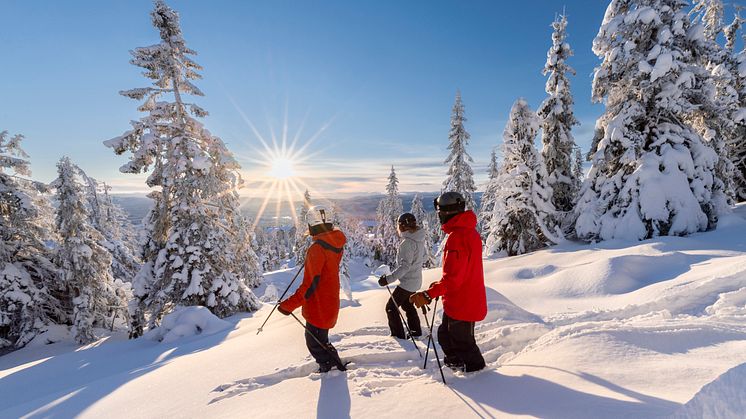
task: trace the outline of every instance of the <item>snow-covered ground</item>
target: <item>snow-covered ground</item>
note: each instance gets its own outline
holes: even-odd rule
[[[347,373],[317,374],[304,345],[301,326],[292,318],[275,314],[260,335],[256,331],[272,307],[268,304],[258,312],[216,321],[198,310],[175,316],[167,331],[151,334],[149,339],[128,340],[118,334],[81,348],[63,341],[45,346],[43,338],[26,348],[0,357],[0,417],[249,417],[502,417],[506,416],[569,417],[746,417],[746,207],[739,207],[734,215],[723,219],[717,231],[684,238],[672,237],[633,243],[565,244],[533,254],[485,262],[490,313],[477,327],[477,340],[489,365],[485,371],[465,376],[444,370],[448,386],[442,384],[432,352],[426,370],[412,343],[389,338],[383,309],[388,295],[361,264],[353,266],[353,301],[343,300],[339,323],[331,337],[343,358],[354,361]],[[295,272],[290,270],[271,273],[257,294],[281,292]],[[426,271],[425,284],[438,278],[439,270]],[[60,331],[51,331],[47,340],[60,340]],[[424,340],[417,343],[424,353]]]

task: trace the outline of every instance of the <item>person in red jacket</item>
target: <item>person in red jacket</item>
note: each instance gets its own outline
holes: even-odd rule
[[[302,307],[302,314],[306,322],[305,340],[309,351],[319,365],[319,372],[328,372],[335,363],[339,369],[344,368],[337,362],[339,358],[334,347],[329,341],[329,330],[336,325],[340,303],[339,294],[340,290],[339,269],[346,237],[339,229],[334,228],[331,222],[331,211],[321,206],[315,206],[309,209],[307,218],[309,229],[313,242],[307,251],[305,260],[303,281],[293,295],[280,303],[278,310],[285,315],[290,315],[297,307]]]
[[[434,204],[444,232],[448,234],[444,249],[442,277],[439,281],[432,283],[426,291],[413,294],[410,299],[418,308],[430,303],[433,298],[443,297],[443,318],[437,332],[438,340],[444,352],[444,363],[453,369],[468,372],[482,370],[485,366],[485,362],[475,340],[474,332],[475,322],[483,320],[487,313],[486,294],[482,262],[482,245],[480,236],[476,229],[477,219],[473,211],[465,209],[465,200],[458,192],[446,192],[436,199]]]

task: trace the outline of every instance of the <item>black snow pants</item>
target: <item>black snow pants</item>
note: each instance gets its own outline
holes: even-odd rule
[[[403,339],[407,338],[405,329],[402,323],[397,307],[398,306],[402,308],[406,314],[406,321],[410,329],[413,336],[417,337],[422,335],[420,320],[415,306],[409,301],[409,297],[414,293],[397,286],[392,293],[393,301],[390,297],[385,308],[391,335]]]
[[[306,345],[310,353],[319,365],[327,365],[334,364],[334,361],[329,351],[336,354],[336,350],[330,342],[328,337],[329,333],[329,329],[322,329],[315,326],[308,322],[306,322],[307,328],[305,334]],[[326,349],[313,339],[314,335],[318,340],[320,342],[326,346]]]
[[[438,341],[444,352],[444,362],[447,366],[457,368],[463,368],[465,372],[477,371],[485,368],[485,362],[475,340],[474,332],[475,322],[462,321],[453,319],[447,316],[444,312],[442,322],[438,329]]]

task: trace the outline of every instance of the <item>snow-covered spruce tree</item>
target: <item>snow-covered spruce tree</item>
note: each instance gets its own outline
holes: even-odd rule
[[[84,184],[89,224],[99,232],[101,240],[100,245],[107,249],[112,258],[111,272],[114,278],[124,282],[131,282],[139,269],[139,262],[133,251],[135,233],[134,228],[127,219],[122,209],[112,202],[105,185],[101,186],[94,178],[88,176],[83,170],[75,166]]]
[[[255,250],[256,239],[250,223],[242,214],[236,213],[233,220],[236,238],[235,242],[236,248],[234,251],[235,257],[236,273],[248,287],[255,288],[261,285],[263,278],[262,274],[263,272],[260,259]]]
[[[643,239],[660,235],[683,235],[715,227],[717,216],[713,198],[714,172],[718,157],[695,130],[683,121],[694,105],[689,99],[690,93],[700,88],[687,42],[687,31],[691,25],[684,9],[686,2],[679,0],[614,0],[608,7],[601,28],[593,44],[593,50],[603,61],[596,69],[593,82],[593,100],[606,103],[606,110],[596,123],[596,132],[591,146],[592,166],[583,185],[577,207],[576,234],[582,239]]]
[[[50,222],[53,218],[51,206],[45,196],[46,186],[23,178],[30,176],[28,156],[21,147],[22,135],[9,136],[6,130],[0,133],[0,351],[7,348],[20,348],[31,340],[48,325],[53,323],[66,324],[70,317],[58,298],[64,295],[58,269],[52,261],[52,254],[44,244],[54,237]]]
[[[424,208],[419,194],[415,194],[411,206],[411,212],[415,217],[419,228],[424,230],[426,234],[425,242],[426,256],[425,262],[423,264],[423,268],[432,268],[437,266],[437,262],[435,258],[433,237],[430,233],[430,223],[431,221]]]
[[[728,212],[734,199],[734,167],[731,160],[730,145],[735,132],[734,114],[738,109],[738,94],[735,88],[733,75],[730,70],[732,58],[718,42],[718,37],[723,31],[723,7],[722,0],[694,0],[694,6],[690,13],[694,19],[687,33],[687,48],[692,54],[692,65],[689,70],[694,74],[697,87],[686,92],[693,106],[692,110],[686,114],[686,119],[718,155],[713,183],[713,203],[718,213]]]
[[[202,92],[190,81],[201,78],[197,71],[202,68],[189,57],[196,53],[186,46],[179,24],[179,15],[161,0],[156,0],[151,16],[153,25],[160,31],[161,42],[155,45],[133,49],[131,63],[146,70],[143,74],[153,81],[153,86],[120,92],[125,96],[145,102],[138,109],[148,114],[131,124],[133,128],[122,135],[106,142],[118,155],[128,151],[132,153],[130,161],[119,170],[125,173],[138,173],[152,171],[147,180],[148,186],[160,188],[159,194],[151,195],[157,199],[149,218],[149,237],[138,282],[150,284],[139,290],[149,289],[144,301],[151,314],[151,326],[175,305],[204,305],[221,318],[239,311],[250,311],[259,307],[258,301],[234,270],[235,255],[228,254],[236,248],[230,215],[235,213],[236,208],[226,208],[227,203],[219,198],[237,185],[225,183],[225,173],[235,171],[238,166],[220,139],[210,134],[195,118],[206,116],[207,112],[195,104],[183,101],[185,95],[202,96]]]
[[[503,250],[510,256],[527,253],[544,247],[559,240],[560,235],[554,231],[552,217],[554,210],[551,200],[551,191],[546,184],[547,175],[534,144],[539,128],[539,118],[529,107],[524,99],[519,99],[513,105],[503,136],[503,161],[497,178],[500,186],[496,191],[495,203],[489,227],[490,233],[486,241],[485,253],[489,255]]]
[[[573,210],[576,199],[573,186],[576,181],[572,168],[572,154],[575,144],[571,131],[573,126],[579,124],[574,115],[573,108],[574,101],[570,89],[568,74],[576,73],[565,61],[574,54],[566,40],[567,36],[567,16],[562,16],[553,22],[552,45],[547,53],[547,58],[543,73],[549,76],[544,89],[548,95],[537,111],[542,123],[542,145],[541,156],[548,174],[547,183],[552,191],[552,202],[558,212],[559,219],[564,220],[569,217],[561,216]]]
[[[205,194],[205,198],[211,200],[217,220],[220,224],[216,230],[226,237],[226,241],[213,246],[212,252],[214,257],[221,258],[218,264],[223,271],[224,282],[221,286],[236,291],[232,281],[238,279],[250,288],[255,288],[259,286],[262,280],[262,273],[257,256],[252,247],[252,235],[251,228],[240,210],[240,199],[237,191],[244,186],[244,181],[239,172],[240,166],[232,154],[221,139],[206,132],[207,152],[215,162],[211,169],[211,176],[205,176],[203,180],[205,183],[201,189],[209,192]],[[224,307],[223,312],[230,313],[230,309]],[[225,250],[220,250],[221,245]],[[212,286],[216,287],[215,281]]]
[[[481,225],[482,242],[484,242],[489,235],[489,227],[495,204],[496,192],[499,187],[498,180],[499,168],[497,160],[496,151],[493,149],[491,153],[490,163],[488,167],[488,178],[484,192],[482,196],[478,218],[479,225]]]
[[[348,217],[341,212],[340,208],[336,205],[332,204],[332,219],[333,225],[343,231],[343,232],[347,238],[344,248],[343,254],[339,269],[340,288],[341,290],[349,301],[353,301],[351,282],[350,262],[352,259],[352,249],[355,245],[352,245],[352,237],[353,231],[348,222]]]
[[[579,146],[576,146],[573,161],[573,170],[574,184],[572,185],[574,190],[573,195],[577,198],[579,192],[581,187],[584,176],[583,164],[584,158],[581,150]]]
[[[466,149],[470,136],[463,125],[466,120],[460,91],[457,91],[456,97],[452,110],[449,135],[449,144],[448,148],[450,151],[448,158],[443,162],[448,165],[447,177],[443,183],[442,191],[445,192],[449,191],[458,192],[465,198],[467,209],[477,211],[473,195],[476,190],[476,188],[473,178],[473,171],[470,165],[473,161],[472,157],[467,153]]]
[[[306,253],[311,243],[311,239],[308,232],[307,216],[309,208],[313,205],[309,191],[305,190],[303,198],[303,202],[300,207],[297,220],[293,248],[297,263],[300,264],[305,259]]]
[[[732,120],[734,124],[734,131],[729,145],[730,159],[734,167],[734,185],[736,198],[739,202],[746,201],[746,35],[744,35],[744,49],[737,54],[733,53],[739,31],[741,31],[745,20],[737,13],[732,23],[725,28],[727,62],[734,84],[733,86],[738,96],[738,104],[737,109],[732,115]]]
[[[57,203],[56,225],[61,242],[57,257],[73,308],[72,318],[73,334],[78,343],[89,343],[95,339],[92,327],[105,327],[112,316],[118,311],[124,309],[126,304],[116,292],[116,288],[111,272],[111,254],[99,244],[103,241],[100,233],[91,225],[88,210],[85,205],[85,194],[78,169],[66,156],[58,162],[58,177],[49,185],[57,190],[55,196]]]
[[[385,264],[392,266],[396,263],[396,256],[398,248],[399,238],[397,228],[397,221],[398,217],[403,211],[403,206],[401,198],[398,191],[398,180],[393,165],[388,180],[386,188],[386,194],[379,204],[377,211],[378,232],[377,235],[377,247],[379,251],[379,259]]]

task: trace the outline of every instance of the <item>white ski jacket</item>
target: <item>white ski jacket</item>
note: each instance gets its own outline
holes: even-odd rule
[[[386,278],[388,283],[398,280],[400,282],[399,286],[407,291],[414,292],[418,291],[422,285],[422,266],[426,259],[425,238],[426,231],[423,228],[416,231],[406,231],[401,233],[402,240],[399,246],[397,257],[397,268]]]

